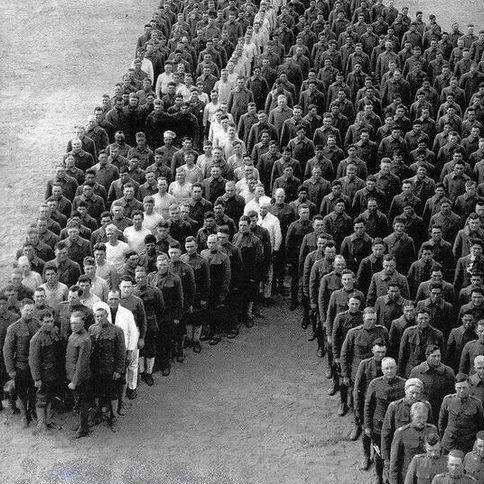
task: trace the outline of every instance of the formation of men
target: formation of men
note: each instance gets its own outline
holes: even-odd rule
[[[158,7],[137,42],[134,60],[111,96],[105,94],[85,126],[77,126],[53,177],[47,184],[45,198],[26,233],[9,280],[0,293],[0,346],[3,352],[2,384],[8,381],[10,405],[28,427],[35,417],[37,433],[52,427],[51,406],[56,401],[73,405],[81,416],[77,437],[88,435],[90,425],[104,421],[114,430],[118,415],[124,415],[124,398],[136,399],[139,380],[152,387],[155,370],[168,377],[173,362],[183,363],[188,349],[200,354],[203,340],[213,346],[238,336],[240,325],[253,326],[267,304],[301,311],[301,327],[310,328],[318,358],[326,357],[330,395],[339,395],[339,416],[353,413],[352,441],[362,437],[364,471],[374,464],[377,483],[462,482],[484,479],[484,252],[484,29],[475,34],[471,24],[464,35],[456,23],[445,33],[432,14],[426,24],[420,11],[412,21],[405,6],[401,11],[381,0],[199,1],[166,0]]]

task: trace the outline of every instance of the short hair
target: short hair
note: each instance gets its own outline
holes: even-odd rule
[[[425,353],[426,357],[427,357],[433,353],[438,350],[440,351],[440,347],[438,345],[434,344],[429,344],[426,346]]]
[[[455,383],[468,382],[469,380],[469,378],[467,374],[462,372],[459,372],[455,377]]]

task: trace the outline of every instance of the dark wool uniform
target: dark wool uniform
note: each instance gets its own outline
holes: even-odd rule
[[[6,310],[2,313],[0,313],[0,402],[3,398],[3,386],[9,379],[5,366],[3,354],[3,348],[8,327],[15,322],[18,318],[11,310]]]
[[[195,276],[193,270],[190,265],[180,261],[172,261],[170,264],[170,271],[179,277],[182,283],[183,297],[182,313],[179,324],[175,325],[173,334],[175,355],[178,356],[183,353],[183,339],[186,331],[187,315],[191,307],[193,307],[196,290],[195,281]]]
[[[4,363],[8,374],[15,373],[15,388],[18,396],[22,403],[25,418],[29,421],[31,412],[33,412],[35,404],[35,388],[30,371],[28,358],[30,341],[39,328],[39,322],[35,319],[26,320],[22,318],[17,321],[8,327],[3,348]]]
[[[168,271],[165,275],[157,272],[150,273],[148,276],[148,284],[161,290],[165,304],[165,309],[161,318],[159,330],[158,354],[160,367],[163,369],[170,367],[170,360],[172,352],[172,344],[174,328],[174,319],[181,320],[183,308],[183,299],[184,295],[180,277]]]
[[[407,470],[413,457],[425,450],[425,437],[431,433],[436,433],[437,429],[435,426],[427,423],[421,429],[415,427],[410,423],[397,429],[395,433],[391,449],[391,454],[389,474],[389,480],[391,484],[403,484]]]
[[[88,412],[92,399],[91,374],[91,340],[88,332],[84,329],[79,333],[72,333],[69,337],[66,350],[66,356],[65,367],[67,380],[76,386],[73,392],[75,407],[80,416],[81,431],[88,433]]]
[[[35,334],[30,341],[29,358],[29,365],[32,377],[34,382],[40,380],[42,383],[36,392],[37,396],[36,406],[41,407],[45,407],[53,398],[59,388],[59,376],[63,374],[60,372],[63,357],[61,343],[57,327],[48,327],[42,326]]]
[[[400,344],[400,348],[398,362],[398,366],[399,374],[406,377],[409,375],[412,368],[416,366],[425,360],[425,350],[428,345],[433,344],[439,346],[443,354],[445,350],[443,336],[442,332],[431,326],[423,328],[416,325],[406,329],[403,334]]]
[[[140,286],[136,288],[136,294],[143,302],[146,315],[146,333],[144,338],[145,343],[140,352],[140,357],[153,358],[156,356],[156,352],[158,339],[158,333],[161,323],[162,316],[165,309],[165,305],[162,292],[159,288],[145,285],[147,286]]]
[[[466,452],[472,451],[477,431],[484,429],[484,416],[483,405],[477,398],[470,396],[462,399],[456,394],[450,394],[445,397],[442,403],[439,416],[438,425],[441,434],[443,434],[442,441],[442,446],[449,451],[456,448]]]
[[[205,320],[206,316],[204,309],[201,306],[201,301],[208,302],[208,297],[210,285],[210,272],[208,263],[198,252],[192,255],[182,254],[181,261],[190,266],[193,271],[195,279],[195,292],[193,300],[193,311],[187,315],[187,323],[196,326],[202,325]]]
[[[250,232],[243,234],[239,232],[233,236],[233,246],[240,250],[242,265],[239,280],[241,295],[241,305],[240,314],[243,318],[247,316],[247,312],[249,303],[254,301],[257,294],[258,286],[262,276],[263,250],[261,240]]]
[[[342,376],[347,378],[353,383],[360,362],[366,358],[371,357],[372,353],[371,351],[373,344],[376,339],[381,338],[388,343],[388,331],[385,327],[378,325],[367,329],[363,324],[349,330],[344,341],[341,352],[341,368]]]
[[[411,419],[411,408],[412,404],[404,397],[400,399],[390,403],[386,411],[381,433],[381,449],[382,457],[386,463],[390,462],[391,446],[395,432],[399,428],[410,423]],[[428,410],[428,420],[432,420],[433,417],[431,405],[428,401],[423,401]]]
[[[473,477],[464,474],[458,477],[454,477],[448,473],[444,473],[436,475],[432,481],[432,484],[473,484],[477,482]]]
[[[408,467],[405,479],[404,484],[431,484],[433,479],[436,475],[445,471],[447,467],[447,460],[446,456],[432,457],[424,453],[422,454],[418,454],[413,457]]]
[[[480,456],[476,451],[472,451],[467,453],[464,460],[464,466],[466,475],[473,477],[479,482],[484,482],[484,457]]]
[[[419,378],[424,384],[423,397],[430,402],[434,419],[429,415],[428,421],[431,423],[436,423],[443,398],[454,391],[455,376],[453,370],[449,367],[443,364],[436,367],[432,367],[425,361],[413,368],[410,373],[409,378]]]
[[[123,330],[119,327],[107,322],[104,324],[96,323],[89,328],[92,346],[91,361],[93,376],[93,386],[95,394],[103,403],[109,400],[113,400],[117,398],[117,387],[118,383],[113,378],[113,373],[118,373],[122,376],[124,376],[126,365],[126,349]]]
[[[365,398],[364,413],[364,429],[370,429],[372,444],[380,450],[374,454],[375,464],[375,469],[378,477],[382,480],[383,470],[383,460],[381,454],[381,433],[386,411],[390,403],[404,396],[405,379],[397,376],[388,381],[384,376],[373,379],[369,384]]]
[[[211,326],[211,330],[213,334],[217,335],[227,328],[228,318],[226,303],[226,299],[228,295],[230,286],[231,272],[230,259],[224,252],[218,249],[212,250],[206,249],[201,252],[201,257],[208,263],[209,271],[209,289],[207,301],[208,315],[208,320]]]
[[[376,378],[382,376],[381,365],[381,361],[378,361],[373,357],[362,360],[359,364],[355,379],[353,391],[353,409],[356,426],[361,429],[364,419],[364,405],[366,393],[370,382]],[[371,437],[364,433],[362,437],[362,442],[364,455],[370,460],[371,448]]]

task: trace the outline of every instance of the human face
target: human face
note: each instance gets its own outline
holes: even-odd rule
[[[469,383],[466,381],[461,382],[455,383],[455,388],[457,396],[462,399],[462,398],[466,398],[469,394]]]
[[[84,327],[84,322],[82,317],[73,315],[70,319],[70,325],[72,333],[79,333]]]
[[[40,290],[36,290],[34,293],[34,301],[36,306],[39,307],[43,307],[45,304],[46,296],[45,292]]]
[[[185,248],[188,255],[193,255],[196,253],[197,245],[195,241],[190,241],[185,243]]]
[[[441,446],[440,442],[439,442],[434,445],[425,444],[425,449],[428,456],[433,459],[437,459],[441,454]]]
[[[376,361],[381,361],[386,354],[386,346],[374,345],[372,348],[372,350],[373,356]]]
[[[129,281],[121,281],[120,286],[121,297],[128,297],[132,294],[133,290],[133,284]]]
[[[481,458],[484,457],[484,439],[479,439],[479,437],[476,441],[474,448],[474,449],[476,452]]]
[[[423,428],[428,419],[428,411],[425,409],[420,409],[416,411],[415,411],[412,416],[412,422],[413,426],[420,429]]]
[[[369,312],[365,314],[364,314],[363,318],[364,324],[366,327],[372,327],[376,325],[377,319],[377,314],[374,312]]]
[[[440,350],[435,350],[434,352],[427,356],[427,363],[432,367],[437,367],[440,365],[441,361],[441,354]]]
[[[396,375],[397,371],[397,367],[396,363],[393,359],[389,359],[382,363],[382,373],[386,380],[392,380]]]
[[[110,291],[108,294],[107,302],[110,307],[112,308],[116,308],[119,306],[120,296],[119,292],[117,291]]]
[[[396,264],[394,260],[385,260],[382,265],[383,267],[383,271],[386,273],[384,274],[390,275],[394,273],[396,269]]]

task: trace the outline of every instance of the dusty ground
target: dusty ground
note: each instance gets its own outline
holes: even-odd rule
[[[80,483],[85,484],[165,484],[366,483],[372,475],[358,472],[359,445],[345,441],[350,428],[351,418],[335,418],[336,401],[326,396],[327,384],[323,376],[323,366],[300,328],[297,315],[284,310],[270,311],[266,320],[251,330],[245,330],[238,339],[224,342],[214,349],[205,348],[201,355],[190,355],[185,364],[178,364],[169,378],[158,377],[154,388],[141,387],[139,398],[122,420],[116,435],[104,427],[96,428],[93,436],[80,442],[70,440],[73,420],[59,421],[64,427],[52,437],[37,439],[19,428],[18,419],[0,413],[0,484]],[[0,204],[4,222],[0,227],[0,274],[4,275],[27,224],[33,218],[47,180],[61,156],[74,124],[85,121],[102,93],[109,92],[129,62],[136,39],[156,2],[149,0],[85,1],[72,4],[50,0],[16,2],[5,0],[0,15],[3,26],[1,36],[0,102],[3,116],[0,120]],[[413,13],[418,5],[426,16],[433,11],[446,28],[457,18],[463,26],[469,22],[484,26],[484,3],[478,0],[419,2],[411,0],[406,3]]]

